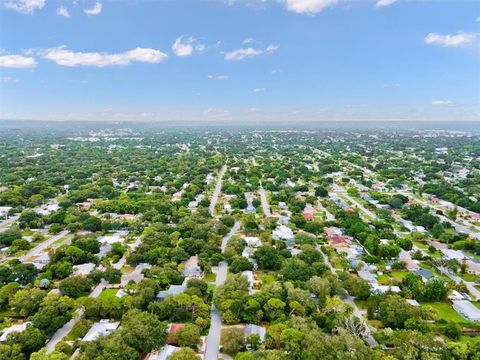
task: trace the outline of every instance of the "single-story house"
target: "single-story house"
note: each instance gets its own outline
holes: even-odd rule
[[[371,283],[377,283],[376,276],[369,271],[365,270],[361,270],[359,271],[358,272],[358,276],[363,279]]]
[[[249,338],[247,337],[254,334],[259,336],[262,342],[266,341],[265,340],[266,332],[266,328],[253,324],[249,324],[244,327],[244,334],[245,338]]]
[[[480,309],[478,308],[468,300],[456,300],[452,302],[453,309],[463,317],[468,320],[478,322],[476,321],[480,321]]]
[[[462,260],[466,257],[464,253],[462,251],[450,249],[441,249],[441,251],[446,259],[451,259]]]
[[[249,270],[246,270],[242,272],[243,276],[244,276],[247,278],[249,285],[250,290],[253,287],[254,283],[254,276],[253,272]]]
[[[8,216],[9,211],[13,208],[12,207],[4,206],[0,206],[0,217],[3,218],[7,218]]]
[[[74,265],[73,268],[73,275],[81,275],[85,276],[90,274],[96,266],[96,264],[92,263],[84,263],[86,264]]]
[[[371,283],[372,291],[377,291],[381,293],[391,292],[396,293],[398,293],[402,290],[397,286],[380,285],[377,283]]]
[[[407,259],[402,259],[401,261],[406,264],[406,269],[413,272],[419,270],[420,268],[416,261],[415,260]]]
[[[157,300],[163,300],[169,295],[176,295],[182,293],[187,289],[186,285],[182,285],[171,285],[168,290],[164,290],[159,292],[156,297]]]
[[[82,341],[93,341],[99,337],[100,336],[105,336],[112,332],[118,328],[120,324],[120,322],[111,322],[107,319],[102,319],[100,322],[94,323],[87,333],[82,339]]]
[[[417,307],[420,306],[420,305],[417,300],[413,299],[406,299],[406,302],[413,306]]]
[[[350,241],[347,237],[338,235],[337,235],[329,238],[329,241],[330,245],[335,247],[342,246],[347,246],[350,242]]]
[[[294,239],[294,235],[292,229],[284,225],[279,225],[272,233],[272,237],[274,240],[278,240],[293,241]]]
[[[421,268],[417,270],[414,273],[421,276],[423,281],[425,282],[426,281],[433,277],[433,274],[431,270]]]
[[[160,350],[151,352],[151,353],[146,356],[145,360],[167,360],[169,356],[179,349],[180,348],[175,346],[169,345],[164,345]]]

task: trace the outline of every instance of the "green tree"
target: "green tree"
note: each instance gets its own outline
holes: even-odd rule
[[[64,295],[72,297],[77,298],[84,295],[89,293],[94,283],[89,278],[82,276],[74,276],[65,279],[61,281],[59,285],[59,289]]]
[[[35,313],[39,308],[43,300],[46,295],[46,292],[37,288],[32,288],[28,287],[18,291],[10,302],[11,307],[13,307],[17,313],[21,314],[22,316],[27,317]]]
[[[242,328],[226,328],[222,329],[221,340],[221,344],[224,352],[228,354],[235,354],[245,348],[244,334]]]
[[[184,324],[186,325],[176,331],[174,335],[174,339],[175,343],[182,347],[189,347],[196,350],[201,341],[200,340],[201,332],[200,334],[200,329],[196,326],[192,324]]]
[[[120,330],[120,333],[124,342],[129,346],[141,353],[161,348],[165,343],[167,335],[166,324],[159,321],[155,315],[134,309],[126,313],[122,319],[122,326]]]
[[[180,348],[180,349],[171,354],[167,359],[168,360],[198,360],[200,359],[198,355],[190,348]]]

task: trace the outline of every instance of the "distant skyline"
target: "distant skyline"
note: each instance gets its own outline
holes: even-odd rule
[[[203,0],[159,1],[137,0],[96,1],[84,0],[0,0],[0,119],[37,120],[208,122],[217,123],[291,121],[480,121],[480,3],[468,0]]]

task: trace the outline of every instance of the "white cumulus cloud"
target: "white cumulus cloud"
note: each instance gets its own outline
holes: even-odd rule
[[[454,102],[450,100],[434,100],[430,103],[432,103],[432,105],[436,105],[453,106],[454,104]]]
[[[389,6],[396,2],[398,0],[377,0],[376,2],[376,6],[379,7],[384,7]]]
[[[36,10],[42,9],[45,5],[45,0],[18,0],[16,1],[9,1],[5,3],[4,2],[4,7],[15,11],[19,13],[26,14],[32,14]]]
[[[227,80],[229,77],[226,75],[209,75],[206,77],[210,80]]]
[[[35,68],[37,64],[37,61],[32,57],[27,57],[19,55],[3,55],[5,56],[0,56],[0,67],[24,69]]]
[[[254,88],[252,91],[255,93],[259,93],[267,91],[266,90],[266,88]]]
[[[466,47],[472,45],[477,36],[476,34],[472,33],[467,33],[460,31],[456,34],[452,35],[451,34],[443,35],[435,33],[430,33],[424,38],[424,42],[429,45],[439,45],[445,47]]]
[[[259,55],[263,53],[264,52],[260,49],[256,49],[251,47],[247,48],[242,48],[234,50],[225,54],[225,60],[232,60],[236,61],[241,60]]]
[[[51,48],[39,53],[45,58],[52,61],[53,61],[59,65],[68,67],[83,66],[105,67],[108,66],[123,66],[128,65],[133,62],[156,63],[160,63],[167,58],[167,55],[159,50],[147,48],[138,48],[121,53],[112,54],[101,52],[75,52],[68,49],[64,46],[53,48]]]
[[[10,77],[0,77],[0,83],[17,83],[18,81],[18,79]]]
[[[326,8],[334,5],[338,4],[339,0],[285,0],[286,5],[288,10],[296,13],[313,15],[320,12]]]
[[[57,8],[56,13],[58,15],[66,18],[70,18],[71,17],[69,12],[67,8],[63,6],[59,6],[61,7]]]
[[[273,44],[269,44],[271,45],[268,45],[265,51],[270,54],[272,54],[278,51],[279,47],[279,46]]]
[[[191,56],[195,52],[201,53],[205,50],[206,46],[203,44],[194,44],[196,39],[192,37],[187,37],[181,34],[175,41],[171,48],[175,55],[182,57]]]
[[[100,2],[96,2],[91,8],[84,9],[84,12],[85,14],[93,16],[98,15],[101,13],[103,7],[101,3]]]

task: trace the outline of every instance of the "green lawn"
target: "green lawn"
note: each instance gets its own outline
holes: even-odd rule
[[[273,272],[268,272],[258,271],[256,274],[256,275],[261,281],[262,285],[266,285],[270,284],[275,281],[277,277],[277,273]]]
[[[118,289],[105,289],[100,293],[99,298],[102,299],[111,298],[115,297],[115,296],[118,291]]]
[[[82,337],[85,336],[89,329],[93,324],[93,321],[82,318],[78,323],[74,325],[72,329],[67,335],[65,338],[66,341],[73,341]]]
[[[211,282],[215,282],[216,278],[216,274],[214,273],[209,273],[204,276],[203,280],[208,283]]]
[[[409,271],[392,271],[391,274],[394,278],[401,280],[408,274],[409,274]]]
[[[459,273],[457,274],[464,280],[470,282],[475,282],[477,278],[478,277],[474,274],[468,273],[463,274]]]
[[[424,250],[428,250],[428,245],[425,244],[419,241],[413,241],[414,244],[419,248]]]
[[[383,275],[378,275],[377,278],[378,283],[382,285],[389,285],[390,283],[390,276],[387,274],[381,274]]]
[[[442,319],[448,322],[465,322],[466,320],[461,317],[453,308],[450,303],[446,303],[436,302],[434,303],[422,303],[422,306],[429,306],[431,307],[437,312],[437,316],[436,320],[440,320]]]

